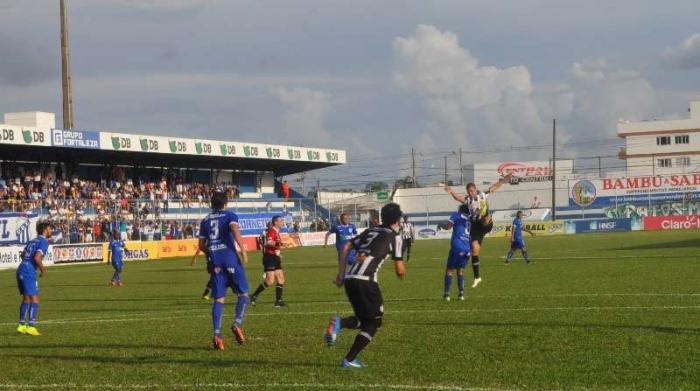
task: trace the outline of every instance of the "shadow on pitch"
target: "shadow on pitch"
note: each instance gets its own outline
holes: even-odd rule
[[[561,328],[586,328],[584,329],[599,328],[619,329],[628,330],[644,330],[668,334],[683,334],[700,335],[700,329],[665,326],[629,325],[592,324],[577,324],[565,323],[543,322],[509,322],[505,323],[487,322],[435,322],[424,324],[430,326],[455,326],[478,327],[538,327]]]
[[[222,356],[223,352],[219,352],[207,349],[212,353],[212,357],[197,359],[180,359],[169,356],[153,356],[109,357],[93,355],[82,355],[78,356],[62,354],[10,354],[2,356],[9,358],[36,360],[51,360],[61,362],[87,362],[99,364],[113,364],[136,365],[163,364],[170,365],[174,364],[197,365],[208,367],[225,367],[245,365],[254,366],[266,365],[277,367],[311,367],[336,366],[331,364],[326,365],[315,362],[311,363],[283,361],[239,359],[234,356]],[[63,347],[70,348],[82,348],[78,345],[50,345],[41,348],[59,348]],[[188,347],[174,347],[187,351],[201,351],[205,349]],[[117,345],[127,348],[139,347],[138,348],[160,349],[160,347]],[[0,348],[22,348],[22,346],[4,346]],[[97,346],[85,346],[83,348],[94,348]],[[29,348],[36,348],[36,346],[25,346]],[[161,347],[168,350],[173,347]],[[113,348],[108,346],[98,345],[102,347]]]
[[[609,248],[609,250],[650,250],[669,249],[688,248],[692,248],[697,249],[700,244],[700,239],[685,239],[685,240],[662,242],[656,242],[636,245],[632,246],[616,247]]]

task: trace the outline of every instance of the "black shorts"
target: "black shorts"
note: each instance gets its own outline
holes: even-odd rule
[[[280,256],[267,254],[263,254],[263,264],[265,272],[269,272],[283,269],[282,268]]]
[[[473,221],[471,226],[470,235],[472,241],[476,241],[480,244],[484,241],[485,235],[489,233],[493,228],[493,223],[492,221],[485,225],[483,223],[481,220],[478,220],[474,222]]]
[[[347,296],[353,308],[356,317],[361,320],[381,319],[383,315],[383,298],[378,283],[371,281],[367,281],[355,279],[346,279],[344,283]]]
[[[410,239],[403,239],[402,244],[403,242],[403,250],[410,248],[412,244],[412,239],[408,238]]]
[[[213,268],[214,270],[213,262],[207,261],[206,264],[206,269],[207,273],[212,274],[213,274]]]

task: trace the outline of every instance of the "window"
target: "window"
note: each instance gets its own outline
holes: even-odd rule
[[[669,158],[665,158],[663,159],[658,159],[657,162],[657,167],[663,168],[667,168],[672,167],[672,160]]]
[[[690,157],[679,157],[677,158],[676,159],[676,166],[679,167],[686,167],[690,166],[691,162],[690,161]]]
[[[657,144],[658,145],[670,145],[671,143],[671,137],[669,136],[660,136],[656,138]]]
[[[689,135],[681,135],[679,136],[675,136],[675,144],[689,144]]]

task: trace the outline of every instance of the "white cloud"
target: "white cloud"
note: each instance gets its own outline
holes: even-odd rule
[[[696,33],[684,40],[678,48],[667,48],[664,54],[664,59],[671,65],[684,69],[700,68],[700,33]]]
[[[285,112],[284,116],[286,127],[286,134],[288,139],[296,144],[301,143],[308,145],[329,145],[330,137],[328,132],[325,128],[325,123],[326,117],[331,108],[331,95],[325,92],[300,87],[298,88],[279,88],[273,91],[273,93],[285,107]]]
[[[458,145],[467,146],[471,145],[520,144],[526,142],[541,142],[537,139],[546,133],[548,128],[542,119],[532,94],[534,89],[528,69],[524,66],[515,66],[501,69],[493,66],[483,66],[479,64],[479,59],[460,46],[457,36],[449,32],[441,32],[434,26],[419,25],[411,37],[399,37],[394,40],[394,53],[398,63],[393,79],[397,86],[422,98],[425,106],[433,121],[427,133],[423,135],[421,142],[425,144]]]

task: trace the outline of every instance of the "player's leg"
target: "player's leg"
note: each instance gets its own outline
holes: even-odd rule
[[[29,301],[28,318],[27,325],[25,329],[25,333],[29,335],[36,336],[41,335],[36,328],[36,324],[38,316],[39,306],[39,301],[38,290],[36,295],[29,295]]]
[[[275,307],[285,307],[286,305],[282,298],[285,281],[285,276],[280,264],[278,269],[274,271],[275,281],[276,279],[276,294]]]
[[[357,311],[355,315],[360,319],[360,331],[357,335],[353,344],[341,363],[341,366],[348,368],[362,368],[367,367],[357,357],[360,353],[373,339],[377,331],[382,324],[383,310],[383,301],[381,292],[377,283],[360,281],[358,279],[357,283],[356,295],[353,301],[353,306]]]
[[[207,301],[211,299],[210,294],[212,290],[213,282],[213,268],[211,263],[207,261],[206,270],[209,275],[209,279],[202,294],[202,299]]]
[[[444,280],[444,284],[443,299],[446,301],[450,301],[450,294],[453,276],[455,269],[451,267],[451,264],[448,260],[448,265],[445,270]]]
[[[412,244],[412,239],[407,239],[406,242],[407,247],[406,260],[408,262],[410,260]]]
[[[521,249],[522,254],[527,264],[530,264],[530,261],[527,249],[524,243],[523,243],[520,249]]]
[[[18,333],[25,334],[27,325],[28,317],[29,313],[30,301],[29,297],[25,295],[22,295],[19,312],[19,320],[17,330]]]
[[[479,256],[481,248],[481,240],[472,240],[471,245],[471,254],[472,267],[474,279],[472,286],[472,288],[476,288],[481,281],[480,272],[480,261]]]
[[[516,243],[512,241],[508,252],[507,255],[505,263],[508,265],[511,264],[513,255],[516,248]]]
[[[235,315],[234,322],[231,329],[238,343],[242,345],[245,341],[245,335],[242,326],[245,315],[245,312],[250,301],[248,294],[249,288],[244,268],[241,266],[237,266],[233,274],[228,274],[230,281],[230,285],[238,295],[238,299],[235,308]]]
[[[221,333],[221,327],[226,293],[228,286],[228,280],[226,275],[226,271],[219,267],[214,267],[212,275],[212,294],[215,299],[212,308],[212,322],[214,335],[213,338],[213,349],[224,350],[224,345]]]
[[[458,295],[459,300],[463,301],[464,299],[464,290],[465,284],[464,269],[463,267],[457,269],[458,286],[459,296]],[[465,258],[465,265],[466,263],[466,256]]]
[[[361,326],[361,321],[357,316],[353,314],[354,315],[343,318],[339,315],[333,315],[324,334],[324,339],[328,346],[331,346],[335,344],[338,335],[341,329],[359,329]],[[357,285],[353,280],[348,280],[345,284],[346,293],[355,310],[353,300],[360,294],[356,293]],[[356,309],[354,313],[358,313]]]
[[[250,298],[251,305],[255,306],[257,303],[257,299],[260,294],[266,289],[274,283],[275,279],[275,266],[271,255],[265,254],[264,253],[263,258],[264,278]]]

